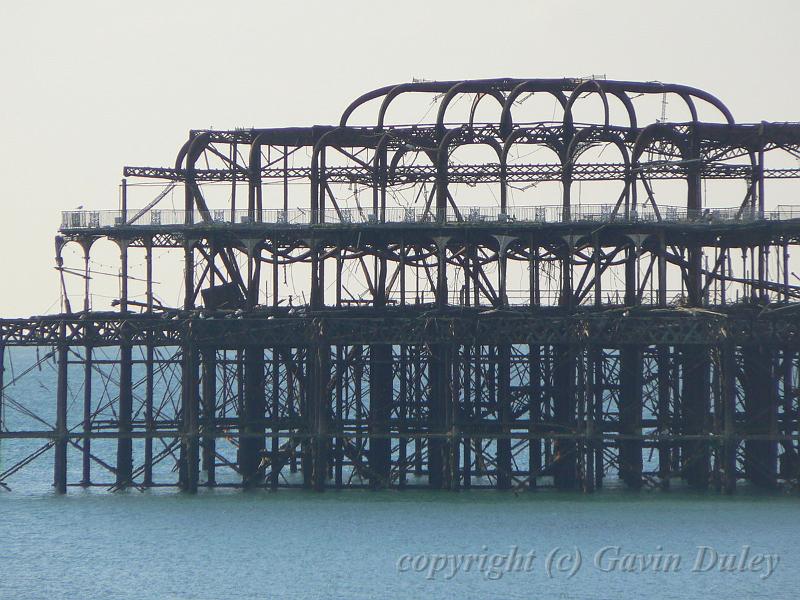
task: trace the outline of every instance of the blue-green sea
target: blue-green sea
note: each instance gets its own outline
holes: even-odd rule
[[[173,491],[101,493],[71,490],[68,495],[7,493],[0,494],[0,594],[1,598],[194,599],[243,598],[451,598],[602,599],[768,598],[792,600],[798,597],[800,574],[798,499],[740,494],[732,498],[684,493],[600,493],[590,496],[544,492],[518,495],[488,491],[451,493],[346,491],[340,492],[204,492],[193,498]],[[746,546],[750,556],[776,554],[780,560],[770,576],[752,569],[719,572],[718,568],[693,572],[699,545],[740,557]],[[651,571],[613,569],[615,557],[661,553],[681,556],[678,570]],[[450,558],[476,554],[469,570],[433,567],[436,557]],[[535,554],[529,564],[518,559],[509,571],[507,560],[492,572],[493,556],[507,557],[516,548],[516,556]],[[573,575],[559,556],[574,557],[578,549],[583,563]],[[707,551],[701,570],[711,565],[711,551]],[[545,564],[554,551],[560,564]],[[481,554],[488,558],[480,570]]]

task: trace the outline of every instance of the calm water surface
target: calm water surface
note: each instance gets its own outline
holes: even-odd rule
[[[0,493],[0,598],[426,598],[603,598],[614,599],[723,597],[797,599],[800,580],[798,548],[800,505],[795,497],[745,495],[728,498],[711,495],[606,492],[587,497],[549,492],[519,495],[487,491],[454,493],[345,491],[320,494],[290,491],[274,493],[208,492],[191,497],[171,491],[104,493],[71,490],[64,498],[48,493]],[[449,577],[445,570],[428,579],[434,554],[509,554],[514,545],[520,554],[536,552],[527,572],[523,566],[494,578],[476,567]],[[755,572],[691,572],[699,544],[723,553],[739,554],[744,544],[751,546],[750,554],[776,553],[781,560],[770,578]],[[597,551],[609,545],[622,547],[620,553],[672,553],[682,557],[679,571],[605,572],[610,563],[593,564]],[[570,579],[554,567],[546,573],[546,557],[558,549],[573,555],[577,547],[584,563]]]

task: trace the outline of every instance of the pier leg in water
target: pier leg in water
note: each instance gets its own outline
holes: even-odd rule
[[[708,439],[702,439],[708,434],[710,402],[710,364],[708,348],[700,345],[683,346],[681,350],[682,363],[681,367],[683,396],[682,401],[683,423],[682,433],[689,437],[682,444],[681,453],[683,477],[691,487],[702,489],[708,488],[710,471],[710,444]]]
[[[748,345],[741,348],[742,362],[742,386],[744,394],[744,405],[747,435],[773,439],[746,439],[744,446],[744,468],[747,479],[757,486],[771,488],[777,484],[777,454],[778,444],[775,439],[777,432],[777,380],[772,368],[772,354],[769,349],[758,345]]]
[[[620,476],[627,486],[633,489],[639,489],[642,485],[643,458],[642,453],[642,356],[639,347],[624,346],[620,351],[620,387],[619,405],[620,433],[619,454]]]
[[[132,420],[133,402],[132,379],[132,346],[128,343],[124,343],[120,348],[120,379],[118,417],[119,423],[118,428],[120,436],[117,441],[117,461],[116,484],[117,488],[123,488],[131,484],[133,464],[132,451]]]
[[[247,346],[244,351],[244,393],[242,413],[240,419],[239,462],[243,487],[250,488],[258,486],[261,482],[261,476],[259,467],[265,447],[265,387],[264,383],[265,371],[264,351],[262,347],[256,346]]]
[[[183,375],[181,399],[183,419],[182,418],[181,452],[179,486],[182,490],[191,493],[196,493],[198,488],[200,456],[199,423],[200,397],[198,371],[199,353],[193,344],[186,344],[183,349],[182,371]]]
[[[575,349],[570,345],[553,346],[554,358],[554,370],[553,374],[554,382],[554,412],[553,416],[558,436],[554,439],[553,473],[556,488],[567,490],[575,489],[577,485],[577,460],[575,439],[571,436],[575,434],[576,420],[575,372],[576,364]]]
[[[216,482],[216,472],[215,468],[216,456],[216,439],[215,435],[216,425],[216,403],[217,387],[216,374],[217,356],[214,348],[204,348],[201,353],[202,363],[202,413],[201,417],[202,429],[202,469],[205,474],[206,485],[213,486]]]
[[[374,488],[388,487],[390,483],[391,451],[391,441],[389,437],[389,421],[393,399],[392,354],[392,347],[388,345],[371,345],[370,350],[370,400],[369,433],[375,437],[370,438],[369,454],[370,486]]]
[[[54,485],[57,492],[61,494],[66,493],[67,485],[67,414],[68,380],[68,347],[64,344],[60,344],[57,351],[58,373],[56,407],[56,432],[54,470]]]

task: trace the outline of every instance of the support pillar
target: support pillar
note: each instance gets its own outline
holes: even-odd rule
[[[642,357],[641,348],[634,346],[625,346],[620,349],[620,382],[619,411],[619,432],[621,437],[619,444],[619,464],[620,476],[629,488],[638,489],[642,486],[643,459],[642,454]]]
[[[681,347],[682,373],[682,433],[687,436],[704,436],[708,434],[710,402],[710,364],[708,348],[700,345],[688,345]],[[703,489],[708,488],[710,469],[710,454],[709,441],[705,439],[685,439],[682,444],[682,454],[681,459],[683,476],[691,487]]]
[[[145,244],[146,254],[145,258],[146,268],[146,307],[147,313],[152,313],[154,304],[153,283],[153,241],[152,237],[146,239]]]
[[[463,349],[462,358],[460,362],[463,379],[462,391],[463,397],[463,404],[459,413],[459,426],[466,425],[467,433],[462,439],[461,444],[463,455],[463,487],[467,489],[471,488],[473,471],[472,466],[472,448],[473,438],[468,435],[473,428],[475,420],[475,414],[473,398],[472,365],[472,345],[464,345]]]
[[[429,438],[428,451],[429,486],[435,489],[439,489],[451,483],[450,470],[450,461],[451,457],[450,442],[445,436],[452,432],[448,422],[449,402],[449,385],[452,372],[452,357],[451,348],[446,344],[430,344],[429,369],[430,394],[429,399],[429,418],[428,429],[438,436]],[[437,250],[437,271],[436,304],[437,309],[445,309],[448,303],[448,290],[446,268],[446,247],[449,238],[440,237],[435,239]],[[444,207],[442,204],[439,215],[440,219],[444,219]]]
[[[447,420],[449,379],[451,359],[449,346],[445,344],[433,344],[431,348],[431,354],[429,358],[429,377],[430,381],[429,412],[428,428],[430,432],[438,435],[429,437],[428,444],[428,458],[429,484],[431,488],[441,489],[450,481],[448,464],[450,455],[449,442],[445,437],[449,432]]]
[[[259,467],[265,446],[265,389],[264,382],[265,370],[264,353],[263,348],[256,346],[247,346],[244,350],[244,395],[240,418],[239,464],[242,477],[242,483],[245,488],[251,488],[257,486],[260,482]]]
[[[280,375],[280,352],[277,347],[273,347],[271,359],[271,376],[272,380],[271,391],[271,408],[270,413],[272,434],[271,443],[271,450],[270,473],[269,483],[271,489],[276,490],[278,486],[280,469],[283,462],[279,455],[280,449],[278,434],[280,430],[280,392],[281,388]],[[287,389],[287,398],[289,393]]]
[[[193,242],[187,239],[184,251],[184,310],[190,310],[194,308],[194,253]]]
[[[212,487],[216,482],[215,472],[216,450],[216,440],[215,436],[216,422],[216,390],[217,386],[216,377],[216,349],[207,347],[202,350],[202,412],[201,416],[202,450],[202,468],[206,476],[206,483]]]
[[[393,371],[392,367],[393,355],[391,344],[371,345],[369,352],[370,360],[369,385],[370,390],[369,405],[369,430],[370,436],[368,458],[371,488],[389,487],[390,481],[391,457],[390,420],[391,410],[393,403]],[[378,269],[373,303],[377,309],[385,309],[386,303],[387,260],[385,256],[380,256],[377,262]],[[377,196],[376,194],[374,210],[378,214]]]
[[[556,426],[555,432],[564,437],[558,437],[554,439],[553,473],[555,486],[559,489],[575,489],[577,482],[577,467],[576,442],[574,436],[576,432],[576,397],[574,384],[576,363],[575,349],[568,345],[553,346],[554,369],[553,373],[554,385],[554,407],[553,420]]]
[[[782,365],[781,374],[782,380],[781,395],[778,401],[782,406],[782,415],[779,432],[783,436],[789,436],[797,433],[796,424],[798,413],[796,406],[796,386],[794,382],[794,367],[797,353],[789,347],[783,347],[782,352]],[[800,475],[800,461],[798,457],[797,442],[787,440],[782,443],[783,451],[779,460],[779,471],[781,479],[788,480],[797,480]]]
[[[682,417],[682,433],[687,436],[707,436],[710,428],[710,359],[708,346],[694,345],[686,345],[680,348],[682,383],[681,413]],[[683,475],[689,485],[696,488],[704,489],[708,487],[710,471],[710,443],[708,439],[685,439],[682,445],[681,467]],[[689,305],[695,307],[703,306],[704,300],[702,281],[703,249],[701,245],[692,242],[687,249],[688,267],[685,271],[686,287]],[[701,172],[699,161],[687,166],[687,207],[691,214],[698,216],[703,209]],[[692,134],[690,153],[683,158],[693,159],[699,157],[699,140]]]
[[[511,348],[507,345],[500,345],[498,349],[498,370],[497,389],[499,432],[501,436],[497,441],[497,489],[510,489],[512,484],[512,469],[511,440],[509,436],[511,432],[511,419],[510,368],[510,360]]]
[[[585,367],[579,381],[583,388],[583,393],[585,433],[585,463],[584,490],[593,491],[602,486],[602,477],[597,474],[598,467],[602,472],[602,404],[598,405],[598,397],[602,402],[602,394],[597,376],[598,368],[598,360],[602,350],[589,344],[586,350],[585,361]]]
[[[577,436],[575,379],[576,363],[576,349],[566,343],[552,346],[553,356],[553,418],[555,425],[555,432],[561,436],[553,439],[553,471],[555,487],[559,489],[575,489],[577,482],[577,448],[575,436]],[[572,278],[572,256],[576,239],[568,235],[565,239],[565,254],[561,262],[561,286],[559,304],[568,314],[574,311],[574,298]],[[568,182],[565,182],[564,216],[566,220],[569,215],[569,193]]]
[[[537,477],[542,468],[542,440],[534,435],[539,436],[542,417],[542,383],[543,379],[542,366],[542,354],[541,347],[537,345],[529,345],[528,363],[529,373],[529,424],[528,428],[529,440],[529,467],[528,490],[534,490],[537,486]],[[538,250],[534,236],[530,234],[529,247],[528,268],[529,272],[529,302],[532,310],[538,308],[540,303],[538,264]]]
[[[721,452],[722,468],[722,486],[724,491],[729,494],[734,492],[736,486],[737,472],[736,453],[738,445],[738,439],[736,435],[736,373],[737,368],[735,356],[735,348],[731,342],[724,342],[720,348],[720,364],[722,384],[721,388],[722,402],[723,440]]]
[[[390,432],[390,417],[393,400],[392,351],[391,345],[372,345],[370,349],[370,407],[369,422],[370,444],[368,457],[370,472],[370,484],[371,488],[388,487],[390,482],[391,452],[391,441],[388,436]]]
[[[661,345],[656,348],[658,397],[657,412],[658,434],[666,438],[658,442],[659,472],[660,484],[663,489],[669,487],[670,478],[672,470],[672,443],[666,439],[672,432],[672,422],[670,409],[671,385],[670,373],[673,365],[670,354],[670,347]]]
[[[153,438],[152,436],[155,431],[153,397],[154,399],[154,349],[151,340],[148,340],[146,348],[145,381],[145,427],[147,435],[144,440],[144,462],[143,485],[147,487],[153,485]]]
[[[772,352],[764,346],[752,345],[742,347],[742,384],[744,395],[744,405],[746,429],[746,435],[763,437],[773,436],[777,427],[777,408],[772,369]],[[777,442],[773,439],[746,439],[744,446],[744,467],[745,477],[753,484],[763,487],[775,487],[777,480]]]
[[[131,484],[133,466],[132,455],[132,404],[133,400],[132,387],[132,347],[129,341],[124,341],[120,347],[120,372],[118,418],[118,427],[116,481],[116,487],[123,488]]]
[[[84,368],[84,386],[83,409],[83,419],[82,428],[83,432],[82,445],[82,475],[81,484],[87,486],[91,484],[91,440],[89,436],[91,432],[92,414],[92,378],[93,364],[92,349],[89,345],[85,347]]]
[[[183,346],[182,371],[182,409],[181,454],[179,478],[179,489],[193,494],[197,492],[198,486],[200,459],[199,461],[199,407],[198,352],[190,343]]]
[[[408,399],[409,395],[408,376],[410,369],[407,352],[407,346],[401,344],[400,353],[399,400],[399,423],[398,430],[401,436],[408,432]],[[407,482],[408,460],[408,437],[399,437],[398,462],[398,487],[401,489],[405,488]]]
[[[592,369],[592,381],[591,408],[592,416],[591,425],[592,429],[590,437],[594,456],[594,489],[602,489],[604,478],[604,441],[602,427],[604,420],[604,400],[605,384],[603,368],[605,355],[602,349],[596,346],[589,346],[588,350]]]
[[[60,344],[57,351],[58,367],[56,409],[56,432],[54,470],[54,486],[58,494],[66,493],[67,481],[67,446],[68,442],[67,419],[68,373],[68,349],[66,345]],[[64,338],[63,326],[60,338]]]
[[[330,346],[323,344],[314,344],[308,351],[308,390],[306,400],[306,410],[312,436],[310,443],[306,446],[310,451],[310,457],[304,451],[304,481],[317,491],[322,491],[325,487],[328,473],[330,440],[329,441],[330,403],[329,385],[330,379]]]
[[[412,358],[413,388],[413,416],[415,423],[415,430],[418,434],[423,427],[422,420],[421,409],[423,405],[423,391],[422,379],[424,372],[421,357],[422,352],[420,345],[411,346]],[[414,439],[414,474],[416,478],[422,476],[423,466],[422,454],[423,452],[423,439],[417,435]]]
[[[642,485],[642,473],[643,467],[642,448],[642,353],[640,347],[627,345],[619,350],[620,366],[619,431],[621,436],[619,444],[619,469],[621,478],[631,489],[639,489]],[[630,306],[638,305],[637,272],[636,274],[638,246],[632,245],[626,249],[627,255],[625,265],[625,305]]]

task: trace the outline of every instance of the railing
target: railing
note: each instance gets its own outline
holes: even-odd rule
[[[170,227],[199,225],[206,226],[262,226],[266,224],[281,226],[293,226],[314,224],[359,225],[404,224],[428,224],[440,221],[435,209],[391,207],[376,214],[372,211],[358,208],[328,209],[316,211],[296,207],[285,211],[272,209],[251,212],[247,210],[213,209],[204,214],[198,211],[152,209],[133,221],[136,210],[128,210],[127,222],[121,211],[63,211],[61,230],[92,229],[126,226]],[[447,223],[479,224],[484,223],[651,222],[718,223],[800,219],[800,206],[779,206],[777,210],[767,211],[762,214],[738,208],[714,208],[695,210],[674,206],[660,206],[658,213],[650,206],[627,210],[609,204],[597,205],[583,204],[565,208],[559,205],[508,208],[504,213],[497,207],[467,207],[456,209],[448,207],[441,220]]]

